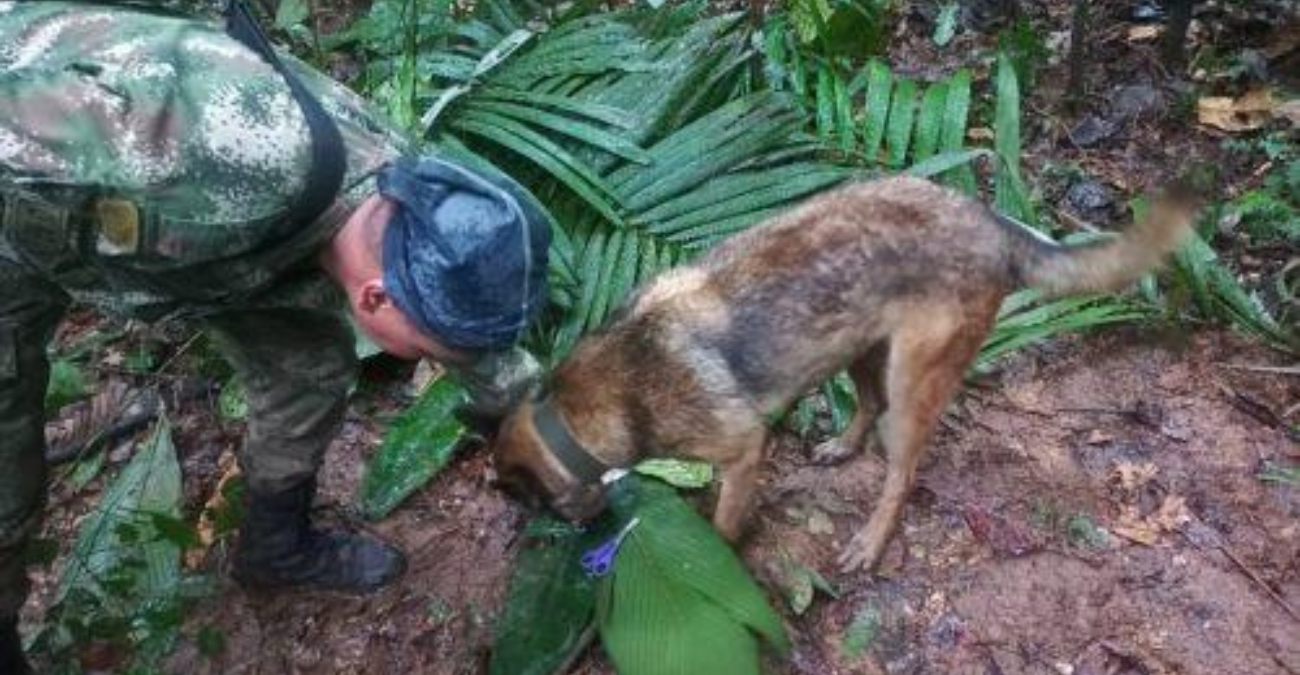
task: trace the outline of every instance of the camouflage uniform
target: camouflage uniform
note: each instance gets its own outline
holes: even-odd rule
[[[308,173],[310,139],[300,110],[281,76],[255,54],[225,35],[221,26],[166,15],[57,2],[0,4],[0,290],[0,618],[16,614],[27,591],[18,551],[37,524],[45,487],[42,402],[48,376],[45,348],[67,305],[74,299],[146,319],[182,317],[200,320],[211,330],[245,385],[252,413],[241,461],[253,486],[269,491],[315,474],[321,456],[339,426],[355,370],[352,332],[339,310],[341,294],[314,264],[315,253],[339,228],[352,208],[374,190],[373,173],[406,148],[402,137],[369,112],[359,98],[327,78],[285,57],[339,126],[348,157],[343,196],[335,208],[289,237],[267,242],[266,229],[285,218]]]

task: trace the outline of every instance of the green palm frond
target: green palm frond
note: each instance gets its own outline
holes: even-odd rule
[[[567,351],[581,335],[599,326],[639,283],[810,193],[845,179],[850,171],[819,159],[822,147],[803,133],[807,120],[790,96],[769,91],[737,96],[748,75],[749,39],[739,15],[727,15],[687,22],[671,12],[630,11],[581,17],[527,34],[503,9],[484,6],[485,15],[452,32],[447,48],[420,56],[428,80],[419,97],[430,109],[428,141],[436,147],[494,165],[519,178],[549,210],[556,221],[551,276],[556,310],[533,337],[557,357]]]

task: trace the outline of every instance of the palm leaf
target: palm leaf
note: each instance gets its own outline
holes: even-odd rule
[[[961,68],[949,78],[947,95],[945,100],[944,119],[940,137],[940,149],[945,152],[957,152],[964,149],[970,98],[970,71]],[[953,172],[951,181],[954,185],[968,194],[974,194],[976,189],[974,172],[967,166]]]
[[[873,59],[867,65],[867,85],[864,136],[864,153],[868,162],[874,163],[877,159],[880,147],[884,138],[893,84],[893,77],[889,69],[883,62]]]
[[[889,109],[886,127],[887,163],[890,168],[899,169],[903,167],[910,144],[916,106],[916,83],[905,79],[897,82]]]

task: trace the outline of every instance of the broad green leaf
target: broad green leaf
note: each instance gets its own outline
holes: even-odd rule
[[[595,530],[585,533],[563,523],[534,521],[527,529],[546,533],[526,538],[515,563],[503,614],[496,630],[488,675],[549,675],[562,673],[587,646],[594,636],[595,582],[583,570],[579,562],[583,553],[601,542]]]
[[[459,443],[464,430],[462,423],[451,413],[467,400],[467,394],[461,385],[449,377],[443,376],[431,383],[415,403],[392,423],[377,453],[366,465],[358,497],[360,510],[365,517],[375,520],[384,517],[406,498],[424,485],[445,467]]]
[[[645,542],[634,532],[624,543],[617,559],[615,573],[605,582],[608,586],[598,597],[598,624],[604,646],[620,675],[755,675],[760,672],[757,643],[754,635],[719,606],[680,581],[665,568],[666,562],[651,543]]]
[[[637,473],[659,479],[677,488],[694,489],[703,488],[713,481],[713,466],[707,462],[657,458],[644,460],[638,463],[634,468]]]
[[[702,600],[701,604],[714,604],[735,621],[759,634],[778,652],[788,652],[789,644],[782,622],[733,550],[721,538],[711,525],[702,518],[667,485],[632,474],[621,480],[611,494],[611,507],[620,522],[628,522],[634,517],[640,519],[640,525],[632,530],[625,543],[635,545],[641,556],[649,558],[655,572],[666,580],[645,592],[659,592],[674,584],[693,590]],[[620,555],[615,566],[615,589],[621,589],[624,582],[617,579],[625,556]]]
[[[45,396],[45,409],[49,411],[57,411],[67,405],[86,397],[88,393],[85,379],[80,367],[73,361],[63,358],[54,358],[50,364],[49,380]]]
[[[159,514],[173,518],[180,517],[181,473],[172,441],[169,421],[162,417],[147,441],[140,446],[135,455],[104,493],[94,511],[81,523],[74,546],[58,583],[55,605],[74,592],[88,593],[106,605],[121,604],[123,595],[105,588],[105,580],[112,578],[129,579],[133,597],[142,601],[162,598],[172,593],[180,582],[180,548],[156,531],[150,514]],[[128,611],[126,607],[118,607],[116,611]]]

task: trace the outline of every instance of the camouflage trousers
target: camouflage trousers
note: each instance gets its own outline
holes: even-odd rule
[[[357,370],[352,331],[342,315],[325,310],[288,308],[231,310],[205,318],[204,324],[244,385],[250,412],[247,434],[239,459],[250,489],[261,492],[277,492],[314,476],[326,448],[340,427]],[[0,381],[0,618],[14,617],[21,608],[29,591],[22,551],[39,526],[46,491],[47,469],[44,459],[44,397],[50,372],[46,349],[70,301],[66,293],[53,284],[0,256]]]

